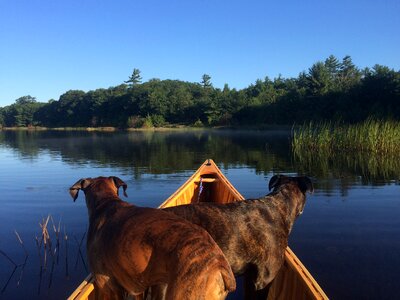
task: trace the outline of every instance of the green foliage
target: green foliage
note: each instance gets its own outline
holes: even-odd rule
[[[140,128],[142,127],[144,123],[144,119],[139,116],[135,115],[137,116],[131,116],[128,118],[127,125],[128,128]]]
[[[338,76],[339,76],[339,86],[340,84],[342,90],[347,90],[353,87],[358,83],[359,83],[361,77],[361,73],[356,67],[353,63],[351,57],[349,56],[345,56],[342,61],[340,65]]]
[[[23,127],[34,126],[39,125],[39,121],[34,119],[35,112],[44,104],[38,103],[34,97],[27,95],[29,96],[24,96],[17,99],[14,104],[11,105],[2,109],[1,117],[3,126],[13,127],[11,126]]]
[[[142,127],[143,128],[153,128],[154,126],[152,119],[152,118],[149,114],[144,120]]]
[[[127,125],[128,128],[144,128],[161,127],[165,125],[166,125],[165,118],[161,115],[147,115],[146,117],[142,117],[135,115],[136,116],[131,116],[128,118]]]
[[[301,72],[297,78],[284,78],[280,75],[272,80],[268,78],[261,79],[241,90],[231,89],[227,84],[221,89],[213,87],[210,75],[204,74],[200,83],[193,83],[176,80],[168,80],[152,79],[141,84],[140,69],[134,69],[126,84],[113,87],[86,92],[78,90],[70,90],[60,96],[59,100],[51,100],[47,103],[37,103],[34,97],[27,96],[16,99],[15,104],[0,109],[0,124],[7,126],[22,126],[41,125],[51,127],[123,127],[162,126],[166,124],[198,124],[210,126],[223,125],[297,124],[311,121],[316,122],[327,121],[331,122],[354,123],[361,122],[371,118],[400,120],[400,72],[380,65],[360,71],[353,63],[350,56],[344,57],[341,61],[331,54],[324,62],[320,61],[315,63],[306,71]]]
[[[193,124],[192,126],[195,127],[200,127],[198,128],[203,127],[204,127],[204,125],[200,119],[197,119]]]
[[[211,88],[212,86],[211,80],[211,76],[210,76],[207,74],[203,74],[201,84],[203,88]]]
[[[124,82],[127,83],[131,86],[133,86],[137,84],[141,83],[142,77],[140,75],[141,71],[138,69],[134,68],[132,74],[127,81]]]
[[[164,117],[162,115],[158,115],[157,114],[149,116],[151,117],[152,125],[153,123],[154,127],[161,127],[165,125],[166,123]]]
[[[3,110],[4,109],[0,108],[0,127],[1,129],[4,125],[5,127],[4,115]]]
[[[330,75],[328,69],[325,65],[325,64],[321,62],[316,62],[309,70],[309,74],[308,72],[307,81],[308,79],[307,85],[311,95],[315,95],[318,96],[326,94],[329,90],[330,84]]]
[[[338,59],[335,56],[331,55],[325,60],[325,66],[329,73],[331,77],[331,78],[335,78],[339,71],[340,63]]]

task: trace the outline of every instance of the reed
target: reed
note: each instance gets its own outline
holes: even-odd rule
[[[398,155],[400,152],[400,122],[392,121],[385,121],[369,119],[361,123],[351,125],[336,123],[313,123],[305,124],[293,130],[292,141],[292,148],[295,154],[300,154],[303,152],[308,151],[330,155],[340,152],[345,152],[349,153],[356,152],[366,153],[374,155],[386,156],[387,155]]]
[[[61,217],[56,223],[52,215],[49,214],[39,222],[40,232],[34,236],[34,243],[36,244],[37,256],[34,261],[39,263],[38,295],[40,295],[43,281],[48,279],[47,289],[52,288],[53,279],[58,279],[56,275],[57,269],[61,259],[65,258],[65,277],[68,281],[70,277],[70,260],[71,250],[69,242],[69,235],[67,235],[66,227],[62,224]],[[0,249],[0,260],[6,259],[13,267],[8,279],[0,291],[0,295],[5,292],[10,283],[13,283],[12,279],[17,273],[19,269],[19,277],[15,280],[17,288],[23,281],[24,271],[28,261],[29,253],[25,243],[20,234],[15,229],[14,231],[17,241],[25,253],[25,257],[24,261],[19,263],[4,251]],[[85,258],[85,254],[83,250],[86,234],[86,230],[79,240],[74,236],[77,245],[75,269],[77,269],[79,263],[81,262],[86,272],[89,272]]]

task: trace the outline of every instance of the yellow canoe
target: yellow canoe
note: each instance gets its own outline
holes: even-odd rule
[[[181,187],[158,207],[162,208],[198,202],[212,202],[227,203],[237,201],[243,201],[244,197],[240,194],[222,173],[212,160],[207,160]],[[309,300],[320,299],[328,299],[323,290],[301,262],[288,246],[285,253],[285,263],[275,279],[269,291],[268,300],[275,299]],[[91,273],[78,287],[70,296],[69,300],[78,300],[94,299],[94,287]],[[201,192],[199,197],[200,186]]]

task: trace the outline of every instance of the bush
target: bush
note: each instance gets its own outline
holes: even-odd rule
[[[144,128],[150,128],[154,127],[152,120],[152,117],[149,115],[147,115],[141,127]]]
[[[127,125],[128,128],[139,128],[143,127],[144,121],[145,120],[141,117],[136,115],[135,116],[131,116],[128,118]]]
[[[164,126],[166,122],[165,121],[164,117],[161,115],[152,115],[150,116],[151,120],[151,121],[155,128],[156,127],[160,127]]]
[[[202,122],[200,119],[197,119],[195,123],[193,123],[193,127],[204,127],[203,123]]]

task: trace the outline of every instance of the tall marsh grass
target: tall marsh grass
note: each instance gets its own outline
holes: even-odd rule
[[[343,177],[346,174],[360,174],[365,181],[374,180],[387,179],[391,180],[400,178],[400,122],[387,121],[368,120],[362,123],[353,125],[346,125],[334,123],[310,123],[293,129],[292,144],[292,148],[296,165],[305,172],[315,172],[323,174],[336,173]]]
[[[292,147],[295,154],[300,154],[305,151],[322,153],[330,155],[340,152],[345,152],[349,153],[354,152],[385,156],[386,155],[400,155],[400,122],[392,121],[382,121],[370,119],[362,123],[351,125],[347,125],[335,123],[313,123],[305,124],[293,130]]]

